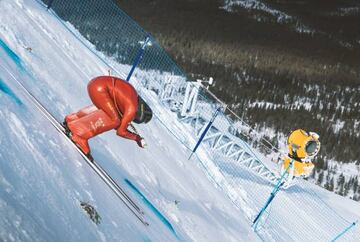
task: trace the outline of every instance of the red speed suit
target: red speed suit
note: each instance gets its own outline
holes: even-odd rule
[[[92,101],[95,106],[90,106],[82,109],[76,113],[66,116],[65,121],[72,134],[72,139],[82,150],[85,154],[89,154],[90,150],[88,143],[88,139],[112,129],[116,129],[119,136],[136,141],[140,146],[141,137],[138,135],[127,130],[128,125],[136,116],[138,101],[138,96],[136,91],[132,85],[121,79],[111,76],[100,76],[91,80],[88,85],[88,93]]]

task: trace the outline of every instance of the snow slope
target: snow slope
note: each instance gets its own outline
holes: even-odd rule
[[[312,33],[316,30],[314,30],[303,24],[300,20],[293,16],[291,16],[286,13],[276,9],[269,6],[265,3],[260,0],[225,0],[224,2],[224,6],[221,7],[228,12],[232,12],[237,10],[235,9],[239,7],[246,9],[253,10],[255,10],[267,13],[275,18],[277,23],[293,23],[295,26],[295,30],[300,33]],[[257,17],[257,21],[263,21],[261,18]]]
[[[1,41],[0,84],[0,213],[0,240],[54,241],[150,241],[255,241],[259,239],[250,226],[249,215],[255,215],[265,201],[263,194],[268,194],[270,185],[261,178],[251,179],[250,172],[244,168],[232,167],[242,171],[243,177],[235,177],[240,191],[246,200],[239,209],[208,175],[218,172],[215,168],[206,172],[197,159],[188,160],[189,151],[165,129],[159,119],[155,118],[147,125],[136,126],[149,144],[148,149],[142,150],[133,142],[116,137],[112,131],[90,140],[94,157],[145,210],[150,226],[146,227],[140,224],[85,163],[69,143],[60,136],[24,95],[16,81],[21,81],[60,121],[68,113],[91,103],[86,92],[87,82],[95,76],[107,74],[108,68],[99,57],[89,50],[40,4],[30,0],[0,0],[0,37]],[[331,221],[331,212],[338,213],[352,221],[360,217],[360,204],[343,198],[302,181],[296,184],[297,189],[287,191],[282,198],[284,203],[274,204],[269,220],[282,219],[285,225],[280,232],[265,226],[265,236],[278,241],[296,239],[301,240],[302,230],[308,227],[297,228],[301,219],[314,227],[314,239],[326,241],[324,234],[336,234],[337,231],[325,231],[329,222],[337,229],[345,229],[343,221]],[[80,206],[80,201],[86,201],[94,205],[102,218],[101,224],[97,226],[89,219]],[[301,199],[310,204],[326,202],[332,208],[307,207],[301,210]],[[125,77],[130,67],[117,64],[101,54],[97,54],[112,63]],[[201,158],[208,159],[203,145],[200,150]],[[324,222],[322,230],[316,231],[319,221]],[[360,233],[357,227],[350,236]],[[214,161],[221,167],[221,159]],[[300,212],[289,216],[289,211]],[[226,174],[230,177],[231,169]]]
[[[90,103],[86,90],[87,82],[94,76],[107,74],[107,67],[92,53],[86,48],[40,5],[33,1],[23,1],[1,0],[0,5],[0,37],[2,41],[0,71],[1,84],[0,99],[1,104],[0,165],[0,210],[2,215],[0,219],[0,239],[7,241],[17,240],[36,241],[150,241],[164,241],[187,240],[205,241],[214,240],[219,241],[256,240],[256,236],[242,215],[224,195],[212,185],[196,163],[187,160],[188,151],[180,146],[179,142],[166,132],[156,119],[146,126],[136,126],[150,144],[146,150],[140,150],[134,142],[117,138],[114,133],[110,132],[90,141],[94,156],[145,210],[151,226],[146,227],[139,223],[123,205],[91,170],[77,153],[37,111],[18,86],[15,80],[21,81],[60,121],[68,113]],[[80,201],[90,202],[97,210],[102,218],[101,224],[97,226],[90,220],[80,206]],[[149,206],[124,180],[132,181],[154,207]],[[171,223],[175,233],[169,227],[164,218]]]

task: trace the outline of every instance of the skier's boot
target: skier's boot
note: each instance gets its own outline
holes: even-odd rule
[[[65,130],[65,133],[75,144],[85,155],[90,155],[90,149],[87,140],[82,138],[81,137],[77,135],[72,133],[68,125],[68,123],[70,119],[67,117],[72,116],[73,116],[73,114],[69,114],[71,115],[66,116],[62,124]]]
[[[81,137],[76,135],[72,135],[71,138],[71,139],[80,150],[88,157],[90,161],[93,161],[93,158],[90,152],[90,148],[87,140],[82,138]]]
[[[62,126],[63,126],[65,130],[65,134],[70,138],[71,138],[71,132],[68,126],[68,124],[66,120],[66,118],[65,118],[62,124]]]

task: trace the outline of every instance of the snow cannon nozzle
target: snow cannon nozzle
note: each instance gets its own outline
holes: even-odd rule
[[[305,132],[307,131],[301,129],[297,129],[290,134],[288,138],[288,144],[289,154],[293,157],[301,160],[303,159],[307,159],[312,158],[319,152],[320,148],[320,146],[319,135],[313,132]]]

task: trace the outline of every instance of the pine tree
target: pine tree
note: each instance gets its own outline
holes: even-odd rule
[[[358,177],[355,177],[354,179],[353,190],[354,194],[356,194],[358,187]]]
[[[329,189],[327,190],[334,191],[334,179],[335,178],[331,177],[329,185]]]
[[[346,182],[345,180],[344,185],[344,193],[343,191],[344,195],[342,196],[347,196],[349,192],[351,184],[350,180],[349,182]]]
[[[324,173],[324,172],[320,170],[319,175],[317,180],[317,184],[321,185],[323,183]]]
[[[324,188],[328,190],[330,190],[330,173],[328,170],[326,177],[326,181],[324,185]]]
[[[337,183],[338,190],[337,188],[337,193],[342,196],[344,196],[344,188],[345,178],[343,174],[342,172],[338,178]]]

